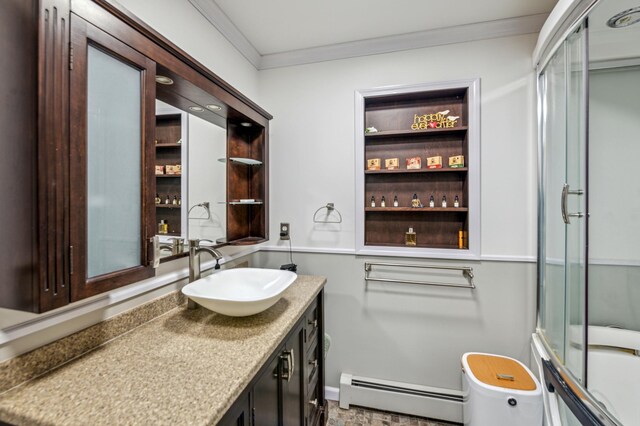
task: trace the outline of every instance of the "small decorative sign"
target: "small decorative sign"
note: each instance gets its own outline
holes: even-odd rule
[[[454,128],[458,120],[459,116],[448,115],[450,111],[449,110],[445,110],[436,113],[420,115],[414,114],[414,120],[411,129],[414,130],[436,129],[443,128]]]
[[[380,170],[381,161],[382,160],[378,158],[376,159],[371,159],[367,160],[367,170]]]
[[[457,155],[459,156],[455,156],[449,157],[449,167],[454,168],[460,168],[464,167],[464,156],[462,155]]]
[[[169,175],[176,175],[181,173],[181,166],[179,165],[167,165],[165,166],[166,174]]]
[[[385,168],[388,170],[394,170],[399,168],[399,159],[397,158],[392,158],[388,159],[385,159]]]
[[[433,157],[428,157],[427,160],[427,168],[430,169],[435,169],[442,168],[442,157],[440,156],[435,156]]]
[[[421,158],[419,157],[414,157],[410,158],[406,158],[406,167],[408,170],[415,169],[420,169],[421,167]]]
[[[164,173],[164,166],[160,165],[156,165],[155,168],[155,174],[158,175],[163,175]]]

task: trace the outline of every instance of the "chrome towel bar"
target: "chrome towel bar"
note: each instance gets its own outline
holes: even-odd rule
[[[413,264],[385,263],[375,263],[365,262],[364,266],[365,276],[365,281],[370,281],[394,283],[402,283],[420,285],[426,285],[475,289],[476,287],[473,280],[474,276],[473,272],[473,268],[469,267],[443,266],[432,266]],[[461,271],[463,276],[468,280],[468,284],[461,284],[427,281],[422,281],[399,279],[370,277],[370,273],[374,266],[398,267],[407,268],[420,268],[425,269],[448,270]]]

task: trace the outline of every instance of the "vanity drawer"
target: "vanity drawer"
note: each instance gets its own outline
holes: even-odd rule
[[[315,302],[308,310],[305,316],[305,346],[307,350],[314,344],[318,342],[319,321],[319,317],[318,306]]]
[[[307,395],[307,400],[305,410],[305,425],[308,426],[316,425],[320,424],[320,415],[323,408],[323,401],[318,390],[317,373],[316,378],[313,389],[310,389]]]
[[[312,345],[306,353],[305,360],[305,379],[309,385],[312,381],[313,377],[318,373],[321,353],[319,344],[314,344],[316,345]]]

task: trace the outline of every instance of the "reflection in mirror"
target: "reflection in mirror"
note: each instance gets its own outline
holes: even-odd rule
[[[185,239],[186,235],[186,213],[182,206],[186,202],[187,182],[185,178],[188,168],[187,154],[189,137],[188,132],[187,114],[178,109],[157,100],[156,105],[156,118],[155,151],[156,155],[155,168],[156,183],[155,206],[157,234],[160,238],[160,253],[162,257],[178,254],[185,251],[180,249],[179,238]]]
[[[189,159],[188,182],[188,230],[187,234],[189,239],[202,239],[217,242],[223,240],[226,236],[226,170],[225,163],[216,160],[226,158],[226,130],[202,119],[190,113],[189,118],[189,144],[188,155]]]
[[[226,130],[195,115],[197,112],[188,114],[159,100],[156,100],[156,210],[157,234],[160,238],[161,257],[173,256],[188,251],[188,239],[198,239],[209,240],[215,243],[225,240],[226,234],[226,169],[224,160],[226,156]]]

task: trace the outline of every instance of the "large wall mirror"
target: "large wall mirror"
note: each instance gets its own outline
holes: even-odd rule
[[[223,103],[204,90],[195,86],[168,69],[159,67],[157,72],[156,103],[156,222],[161,245],[161,257],[168,258],[180,255],[188,250],[188,239],[200,239],[204,245],[223,244],[226,240],[226,166],[227,148],[226,109]]]

